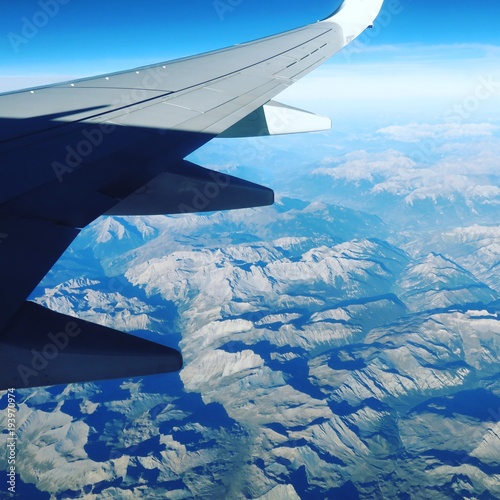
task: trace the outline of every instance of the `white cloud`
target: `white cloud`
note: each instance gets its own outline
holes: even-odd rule
[[[500,140],[493,136],[490,131],[499,129],[485,124],[460,131],[449,124],[428,125],[411,124],[395,131],[391,129],[387,134],[401,136],[415,143],[414,150],[404,152],[393,149],[378,152],[356,151],[341,156],[325,158],[323,165],[312,172],[313,175],[325,175],[337,180],[357,183],[364,180],[371,184],[371,193],[376,194],[388,193],[405,198],[407,204],[412,204],[419,200],[444,198],[452,200],[460,196],[471,206],[476,203],[487,204],[500,204],[500,194],[498,164],[498,158],[500,154]],[[433,136],[433,147],[425,150],[416,138],[424,141]]]
[[[367,151],[361,150],[346,154],[341,159],[329,158],[325,158],[322,163],[325,165],[337,164],[332,168],[328,166],[317,168],[312,173],[315,175],[327,175],[335,179],[342,179],[355,182],[365,180],[375,183],[377,179],[390,177],[395,172],[410,171],[415,167],[415,163],[401,152],[394,150],[389,150],[379,153],[368,153]]]
[[[386,136],[391,139],[403,142],[417,142],[426,138],[432,138],[435,140],[449,140],[464,139],[488,136],[492,136],[494,132],[500,130],[499,126],[489,123],[465,123],[449,122],[451,123],[429,124],[423,124],[413,123],[405,125],[395,125],[379,129],[377,132]]]

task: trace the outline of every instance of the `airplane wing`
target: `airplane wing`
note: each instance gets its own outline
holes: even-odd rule
[[[275,102],[271,99],[347,45],[373,23],[384,0],[345,0],[331,16],[314,24],[244,44],[195,56],[120,72],[0,95],[0,304],[0,389],[144,375],[179,370],[183,359],[176,350],[52,311],[25,300],[84,226],[103,214],[126,215],[165,214],[233,209],[273,204],[273,193],[270,189],[189,163],[183,158],[215,137],[244,137],[329,129],[329,119]]]

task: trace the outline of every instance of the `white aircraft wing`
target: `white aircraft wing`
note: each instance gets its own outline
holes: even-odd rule
[[[343,48],[373,23],[384,0],[345,0],[335,13],[326,19],[288,32],[205,54],[125,71],[0,95],[0,298],[2,306],[0,310],[0,389],[143,375],[180,369],[183,357],[175,350],[54,312],[25,300],[83,227],[102,214],[136,215],[210,211],[267,205],[273,203],[273,192],[267,188],[192,164],[183,158],[216,136],[240,137],[322,130],[330,127],[329,119],[272,101],[274,97]],[[200,191],[214,195],[199,196]]]

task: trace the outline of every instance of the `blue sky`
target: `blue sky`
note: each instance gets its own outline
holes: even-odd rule
[[[0,8],[0,92],[50,82],[126,69],[218,48],[287,30],[329,15],[339,4],[340,0],[292,0],[271,2],[267,0],[106,1],[96,0],[5,0]],[[301,100],[319,111],[341,113],[351,111],[353,102],[362,103],[356,111],[361,112],[384,101],[384,108],[409,109],[434,116],[436,120],[445,115],[449,107],[473,94],[484,78],[500,82],[500,33],[498,29],[500,2],[489,0],[468,1],[386,0],[377,28],[367,32],[341,54],[291,89],[286,95],[297,105]],[[490,113],[491,104],[497,100],[489,100],[483,111]],[[325,104],[325,97],[336,96]]]
[[[299,26],[326,16],[339,4],[339,0],[293,0],[270,2],[266,0],[232,0],[136,1],[64,0],[25,0],[21,2],[5,0],[0,8],[0,32],[1,72],[5,75],[13,71],[24,74],[60,71],[85,72],[106,63],[114,69],[121,64],[150,62],[225,46]],[[500,2],[485,0],[470,1],[386,0],[384,8],[385,13],[380,19],[381,29],[373,45],[412,43],[424,45],[466,43],[499,44]],[[35,29],[27,28],[30,21]],[[43,5],[49,13],[45,15]]]

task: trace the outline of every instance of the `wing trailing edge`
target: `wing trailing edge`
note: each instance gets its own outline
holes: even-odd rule
[[[185,160],[169,170],[160,174],[120,202],[107,212],[107,215],[148,215],[190,213],[237,209],[271,205],[274,203],[274,192],[268,188],[230,175],[205,168]]]
[[[182,368],[182,356],[177,350],[125,333],[49,310],[42,306],[32,302],[25,302],[3,331],[0,340],[0,390],[11,388],[23,388],[120,378],[135,377],[177,371]]]

